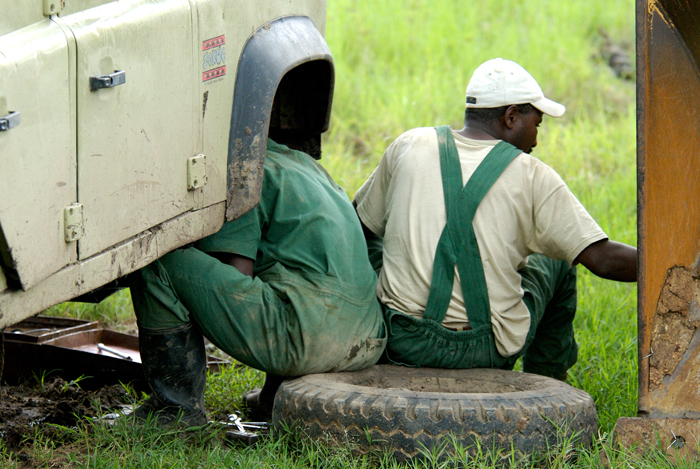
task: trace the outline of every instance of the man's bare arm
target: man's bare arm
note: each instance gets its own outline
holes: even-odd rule
[[[357,215],[361,225],[363,233],[365,237],[365,238],[368,242],[374,239],[379,238],[375,233],[366,226],[362,220],[357,212],[357,205],[355,201],[353,201],[352,204],[355,209]]]
[[[219,252],[212,252],[211,255],[223,263],[230,265],[237,269],[240,272],[245,275],[252,277],[254,276],[254,261],[247,257],[235,254]]]
[[[625,282],[637,282],[637,249],[631,246],[618,242],[607,240],[603,240],[590,245],[580,253],[574,261],[574,265],[581,263],[593,273],[598,276],[606,279]]]
[[[361,225],[368,249],[368,258],[376,274],[379,275],[383,265],[383,238],[378,236],[364,224],[358,213],[357,215]],[[353,200],[353,204],[357,214],[357,205]]]

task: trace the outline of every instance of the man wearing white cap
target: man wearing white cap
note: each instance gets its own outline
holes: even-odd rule
[[[534,78],[517,63],[499,58],[487,61],[476,69],[467,89],[464,129],[455,132],[447,127],[413,129],[403,134],[389,146],[375,171],[357,193],[354,202],[379,272],[377,294],[383,306],[389,334],[386,358],[395,363],[416,366],[452,368],[488,367],[510,369],[521,355],[525,371],[563,379],[576,360],[578,347],[574,339],[573,323],[576,307],[576,264],[581,263],[599,277],[621,281],[636,281],[636,248],[609,240],[554,170],[529,154],[537,143],[537,130],[544,114],[560,118],[566,107],[546,98]],[[383,251],[379,257],[372,249],[383,241]]]

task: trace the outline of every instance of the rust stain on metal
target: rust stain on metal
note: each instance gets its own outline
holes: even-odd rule
[[[653,417],[700,418],[700,335],[697,331],[700,320],[700,302],[698,291],[700,264],[698,254],[700,235],[700,199],[693,196],[700,176],[700,134],[697,123],[697,107],[700,97],[700,2],[685,0],[637,0],[637,28],[638,206],[640,262],[638,339],[639,345],[639,412]]]
[[[664,13],[665,9],[661,6],[657,0],[648,0],[648,14],[651,15],[658,14],[661,19],[662,19],[667,26],[672,26],[671,22]],[[654,25],[649,25],[652,26]]]
[[[202,118],[204,118],[206,113],[208,99],[209,95],[209,91],[208,90],[203,93]]]
[[[653,352],[649,358],[650,372],[650,390],[656,390],[662,383],[665,376],[671,376],[688,349],[700,323],[700,280],[696,279],[688,269],[676,266],[670,269],[660,295],[654,317],[651,332],[651,348]]]
[[[691,270],[692,276],[696,279],[700,278],[700,252],[696,258],[696,259]]]
[[[700,440],[700,421],[693,419],[655,419],[622,417],[618,420],[613,435],[614,440],[625,448],[632,449],[641,456],[651,450],[655,449],[662,452],[673,465],[683,462],[688,463],[698,459],[698,444]]]

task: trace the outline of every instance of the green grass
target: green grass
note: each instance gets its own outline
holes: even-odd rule
[[[31,453],[31,459],[11,454],[0,445],[0,461],[6,469],[29,467],[64,467],[85,469],[158,468],[285,468],[296,469],[317,468],[321,469],[416,468],[432,469],[458,467],[468,469],[504,467],[588,468],[595,467],[634,468],[664,468],[672,466],[661,450],[649,450],[643,455],[630,451],[621,451],[606,438],[595,443],[592,452],[574,448],[569,441],[560,441],[547,455],[536,455],[528,459],[520,459],[513,452],[502,452],[495,455],[484,449],[477,451],[476,457],[469,456],[463,447],[456,446],[455,455],[444,460],[440,451],[423,451],[423,457],[408,464],[399,464],[385,453],[375,452],[368,455],[353,455],[347,449],[330,447],[309,441],[295,433],[288,432],[276,437],[266,437],[256,445],[249,447],[238,445],[231,447],[224,443],[224,429],[220,427],[203,431],[187,431],[176,428],[162,430],[150,425],[134,427],[118,421],[113,428],[96,425],[89,421],[80,421],[74,428],[54,427],[52,438],[46,438],[39,430],[28,445],[27,452]]]
[[[634,0],[483,0],[479,2],[412,0],[329,0],[326,37],[335,58],[336,84],[330,131],[324,137],[324,165],[351,197],[378,163],[386,146],[402,132],[414,127],[448,124],[461,129],[465,88],[475,66],[496,56],[516,60],[533,74],[549,97],[568,106],[563,119],[545,118],[534,155],[553,166],[612,239],[636,245],[635,94],[635,84],[618,79],[600,57],[600,27],[630,54],[634,54]],[[648,452],[642,460],[632,452],[619,452],[609,438],[618,417],[636,415],[637,393],[636,322],[636,286],[604,281],[579,268],[579,310],[575,325],[580,348],[579,361],[569,373],[569,383],[592,394],[598,408],[600,435],[592,450],[578,453],[574,461],[566,448],[554,449],[548,465],[552,467],[595,467],[606,457],[613,467],[664,467],[668,463],[660,453]],[[64,454],[50,442],[35,441],[38,453],[69,458],[73,467],[396,467],[395,463],[378,455],[370,459],[353,457],[345,451],[330,450],[290,437],[270,439],[254,448],[229,450],[215,438],[174,434],[89,431],[83,427],[69,431],[81,452]],[[241,394],[262,381],[259,373],[237,373],[208,378],[207,404],[223,415],[239,407]],[[52,314],[98,319],[116,327],[134,322],[128,292],[122,292],[99,305],[64,304],[52,309]],[[465,467],[492,467],[484,461],[469,461]],[[0,461],[18,463],[0,448]],[[415,467],[439,467],[429,461]]]
[[[57,305],[42,313],[43,315],[61,317],[67,317],[84,320],[99,321],[110,328],[121,331],[135,331],[135,317],[130,294],[128,288],[115,293],[98,304],[88,303],[68,302]]]

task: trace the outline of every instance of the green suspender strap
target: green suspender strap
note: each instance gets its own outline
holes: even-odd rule
[[[469,322],[474,333],[491,329],[490,305],[485,277],[478,244],[473,227],[473,219],[477,209],[483,198],[508,165],[521,151],[510,144],[502,141],[496,145],[477,168],[465,186],[463,186],[462,173],[457,149],[449,126],[441,126],[436,128],[440,153],[440,161],[444,195],[447,217],[447,223],[441,235],[435,256],[431,286],[423,319],[440,323],[444,320],[452,296],[455,266],[458,270]]]

